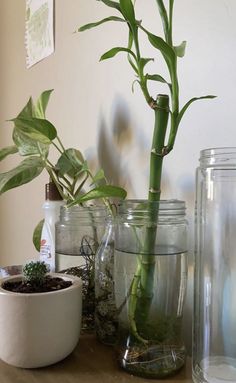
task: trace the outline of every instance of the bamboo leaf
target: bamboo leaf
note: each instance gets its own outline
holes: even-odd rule
[[[106,5],[113,8],[118,9],[116,10],[121,11],[120,6],[117,2],[109,0],[98,0],[101,1]]]
[[[152,45],[162,53],[164,58],[168,65],[175,66],[176,56],[176,54],[173,48],[165,42],[162,38],[151,33],[146,30],[145,28],[141,27],[140,27],[147,35],[149,40],[151,44]]]
[[[168,37],[169,25],[167,13],[165,6],[163,2],[163,0],[156,0],[158,7],[160,15],[162,20],[163,28],[165,36],[166,41],[168,41]]]
[[[155,81],[168,84],[168,85],[172,85],[170,84],[161,76],[157,74],[152,75],[148,74],[146,76],[148,80]]]
[[[50,144],[52,140],[56,138],[57,134],[57,132],[54,126],[49,121],[45,119],[33,118],[18,118],[17,116],[17,118],[13,120],[17,129],[18,130],[25,135],[31,139],[39,142],[45,144]]]
[[[177,128],[180,123],[180,121],[181,121],[184,114],[188,108],[193,102],[204,99],[212,99],[217,97],[213,95],[206,95],[208,96],[195,97],[189,100],[184,106],[179,113],[178,117],[177,118],[176,122]]]
[[[44,163],[39,157],[33,156],[22,161],[18,166],[11,170],[7,172],[0,174],[0,194],[1,194],[11,189],[22,185],[27,183],[31,181],[35,178],[41,173],[44,168]]]
[[[179,46],[175,46],[173,47],[177,56],[181,58],[184,57],[186,48],[186,41],[183,41]]]
[[[140,86],[140,81],[136,79],[136,81],[135,79],[132,83],[132,93],[134,93],[134,87],[137,82]]]
[[[135,61],[136,60],[136,56],[135,55],[130,49],[123,47],[117,47],[113,48],[108,51],[101,56],[100,61],[111,58],[118,54],[120,52],[126,52],[134,57]]]
[[[8,155],[17,153],[18,151],[18,150],[17,146],[13,145],[14,146],[9,146],[1,149],[0,152],[0,161],[7,157]]]
[[[154,60],[153,58],[140,58],[139,63],[139,67],[141,70],[142,72],[144,68],[150,61],[154,61]]]
[[[42,231],[44,223],[44,219],[40,221],[35,228],[33,234],[33,243],[35,247],[35,248],[38,252],[40,251],[41,239]]]
[[[127,21],[119,17],[114,16],[110,16],[110,17],[105,18],[97,22],[95,22],[84,25],[77,30],[80,32],[82,32],[98,26],[107,22],[114,21],[122,22],[126,22]]]
[[[43,156],[47,157],[49,150],[49,145],[47,144],[38,143],[34,140],[31,139],[23,133],[18,129],[14,128],[12,137],[14,142],[18,149],[20,155],[23,156],[27,156],[32,155],[39,154],[39,145],[41,152],[45,155]]]
[[[70,204],[68,205],[70,206],[88,201],[90,200],[104,198],[116,198],[125,199],[127,194],[125,190],[122,188],[114,186],[108,185],[104,185],[98,187],[91,190],[87,193],[81,196],[74,201]]]
[[[35,117],[40,118],[45,118],[45,112],[50,98],[51,92],[52,94],[53,89],[49,90],[47,90],[42,93],[38,99],[34,108],[34,111]]]
[[[133,0],[120,0],[119,3],[120,3],[120,7],[121,11],[124,16],[130,23],[135,25],[136,24],[134,8],[132,1]]]
[[[128,44],[128,48],[131,49],[134,41],[133,35],[130,29],[129,29]]]

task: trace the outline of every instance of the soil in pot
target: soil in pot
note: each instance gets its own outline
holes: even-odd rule
[[[62,278],[56,277],[46,276],[44,280],[40,284],[26,281],[24,280],[19,280],[7,281],[2,284],[2,288],[9,291],[13,292],[22,293],[36,293],[51,292],[64,289],[72,285],[72,281],[67,281]]]

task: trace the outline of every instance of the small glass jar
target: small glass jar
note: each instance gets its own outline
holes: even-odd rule
[[[202,150],[200,156],[200,165],[197,170],[196,189],[196,208],[195,263],[194,305],[193,358],[193,379],[195,383],[221,383],[225,382],[230,383],[236,382],[236,258],[235,254],[236,242],[236,148],[217,148]]]
[[[83,280],[83,303],[82,330],[94,330],[95,292],[94,289],[95,262],[95,255],[105,231],[106,226],[107,210],[105,206],[92,206],[76,206],[70,207],[62,206],[60,212],[60,220],[56,223],[55,230],[55,254],[56,272],[62,272],[78,276]]]
[[[173,374],[185,364],[186,352],[182,336],[182,325],[183,307],[186,290],[187,276],[187,223],[185,217],[185,203],[177,200],[155,202],[126,200],[119,207],[116,221],[115,236],[114,283],[115,299],[119,322],[118,341],[116,348],[118,360],[121,367],[130,373],[148,378],[163,378]]]

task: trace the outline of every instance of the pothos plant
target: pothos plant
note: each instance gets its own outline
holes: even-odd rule
[[[17,154],[24,158],[17,166],[10,170],[0,174],[0,194],[29,182],[41,174],[43,170],[47,171],[51,179],[55,184],[62,198],[66,202],[68,206],[76,204],[84,204],[88,201],[99,198],[103,199],[104,203],[109,205],[109,197],[125,198],[126,194],[125,190],[119,187],[113,186],[108,184],[103,170],[99,169],[95,175],[89,169],[88,163],[84,158],[80,150],[76,148],[65,148],[54,125],[50,121],[46,119],[45,113],[52,90],[45,90],[39,97],[35,104],[31,97],[17,117],[12,119],[13,125],[13,130],[12,135],[13,145],[0,149],[0,160],[5,159],[8,155]],[[34,231],[34,243],[37,250],[39,250],[40,236],[43,222],[41,221]],[[50,149],[55,148],[59,155],[56,163],[52,163],[50,156]]]
[[[173,150],[178,130],[182,119],[186,111],[195,100],[215,98],[211,95],[192,98],[180,108],[179,97],[179,85],[177,69],[178,59],[183,57],[185,53],[186,42],[184,40],[178,47],[174,44],[172,35],[173,25],[173,16],[174,0],[157,0],[155,1],[159,13],[163,28],[164,36],[160,37],[146,28],[141,21],[136,16],[135,1],[129,0],[98,0],[105,6],[116,12],[116,14],[98,21],[87,24],[79,28],[80,32],[93,28],[108,22],[115,22],[123,24],[127,27],[128,34],[127,43],[122,46],[116,46],[109,50],[101,56],[100,61],[112,58],[121,52],[127,55],[128,62],[131,66],[134,72],[135,80],[139,85],[145,100],[149,108],[153,111],[154,119],[154,127],[152,137],[152,146],[150,152],[150,166],[148,201],[160,201],[161,191],[162,167],[164,158]],[[152,256],[146,254],[151,254],[154,245],[157,228],[147,229],[145,240],[143,246],[145,250],[139,262],[131,285],[129,297],[129,319],[131,332],[141,343],[147,343],[147,340],[140,335],[137,328],[136,321],[137,307],[141,299],[145,303],[142,310],[148,312],[149,302],[152,296],[153,282],[153,269],[155,266],[155,261]],[[150,72],[147,68],[149,63],[154,61],[154,58],[157,53],[162,56],[168,70],[169,78],[164,78],[158,71],[158,63],[156,66],[157,72]],[[140,38],[142,33],[153,49],[153,58],[144,56],[141,49]],[[167,90],[166,94],[151,95],[149,88],[151,82],[166,84]]]

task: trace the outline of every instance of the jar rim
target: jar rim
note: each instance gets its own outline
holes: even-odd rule
[[[227,164],[229,166],[236,166],[236,147],[217,147],[215,148],[210,148],[204,149],[200,151],[200,157],[199,159],[200,165],[205,166],[223,166]]]
[[[180,214],[181,215],[185,214],[186,207],[185,205],[185,201],[175,199],[155,201],[149,201],[146,199],[127,199],[118,204],[118,212],[122,214],[136,213],[141,212],[150,212],[150,206],[159,211],[159,214],[172,214],[176,215]]]

